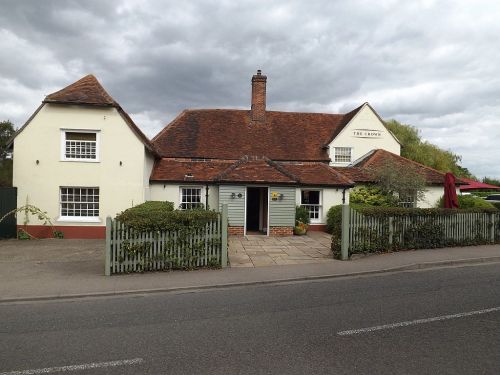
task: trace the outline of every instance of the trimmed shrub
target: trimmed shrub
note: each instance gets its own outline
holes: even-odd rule
[[[489,202],[481,198],[476,197],[472,195],[458,195],[457,197],[458,199],[459,209],[483,209],[481,208],[488,209],[495,208],[495,206]],[[436,204],[436,208],[444,208],[444,196],[442,196]]]
[[[117,215],[116,219],[131,228],[140,231],[151,231],[174,230],[189,228],[197,228],[202,226],[218,217],[218,213],[214,211],[210,211],[201,209],[187,210],[174,210],[172,202],[149,201],[126,210]]]

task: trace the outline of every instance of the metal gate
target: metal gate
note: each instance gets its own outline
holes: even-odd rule
[[[7,213],[17,208],[17,187],[0,187],[0,219]],[[0,238],[16,238],[16,219],[14,215],[8,215],[0,224]]]

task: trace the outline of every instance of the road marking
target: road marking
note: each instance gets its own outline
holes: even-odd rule
[[[29,375],[44,374],[60,372],[75,371],[109,367],[114,367],[128,365],[132,365],[139,364],[143,362],[143,358],[137,358],[133,359],[125,360],[121,360],[106,362],[98,362],[76,365],[71,365],[59,367],[55,367],[36,369],[24,370],[18,371],[4,372],[0,373],[0,375]]]
[[[500,311],[500,306],[486,309],[473,311],[454,314],[414,320],[376,326],[358,329],[349,330],[337,332],[337,335],[342,336],[346,336],[370,332],[381,330],[391,329],[433,322],[445,320],[461,318],[466,317]]]

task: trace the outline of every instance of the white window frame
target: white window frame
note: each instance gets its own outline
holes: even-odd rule
[[[333,158],[332,162],[338,164],[348,164],[352,162],[353,160],[353,147],[346,147],[338,146],[333,148]],[[337,156],[337,149],[345,149],[345,150],[349,149],[350,151],[350,160],[348,161],[338,161],[336,160]],[[343,154],[342,156],[344,156]]]
[[[321,189],[307,188],[301,188],[300,191],[300,205],[301,207],[305,207],[310,213],[310,223],[313,224],[320,223],[322,222],[323,206],[322,202],[323,196],[323,192]],[[315,204],[303,203],[302,200],[302,192],[304,191],[318,191],[319,193],[319,204]],[[318,217],[319,218],[312,218],[311,216],[310,207],[317,207]]]
[[[61,130],[61,161],[82,162],[93,163],[100,162],[100,130],[78,129],[70,129],[66,128]],[[91,133],[96,135],[96,159],[82,158],[70,158],[66,157],[66,132],[81,133]]]
[[[97,222],[95,223],[101,222],[100,216],[101,212],[100,210],[101,202],[101,192],[99,187],[95,186],[59,186],[59,217],[56,221],[73,222]],[[64,202],[62,200],[62,189],[98,189],[99,198],[98,207],[98,216],[63,216],[63,208],[62,206]],[[85,204],[85,202],[73,202],[76,204]]]
[[[186,210],[188,209],[181,206],[185,203],[185,204],[189,204],[190,202],[183,202],[183,189],[199,189],[200,191],[200,203],[204,205],[206,204],[203,202],[204,188],[203,186],[196,185],[194,186],[180,186],[179,189],[179,203],[178,208],[181,210]]]

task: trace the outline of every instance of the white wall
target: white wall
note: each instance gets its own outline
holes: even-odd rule
[[[329,145],[329,156],[332,161],[329,165],[341,166],[345,166],[350,163],[333,163],[333,153],[335,147],[352,147],[352,162],[374,149],[383,149],[398,155],[400,155],[400,145],[368,105],[365,104],[360,110],[339,134]],[[364,137],[364,135],[360,136],[355,134],[362,132],[369,130],[373,133],[381,134],[374,137],[370,136]]]
[[[189,183],[183,184],[176,184],[156,182],[152,182],[150,186],[150,200],[155,201],[169,201],[174,203],[174,208],[178,208],[180,203],[180,187],[200,187],[202,190],[202,203],[205,204],[206,185],[202,184]],[[217,185],[208,185],[208,192],[209,195],[208,199],[209,207],[211,209],[218,210],[219,200],[219,191]]]
[[[342,194],[343,188],[323,188],[302,186],[302,187],[296,189],[296,204],[299,205],[301,204],[301,190],[321,190],[321,202],[322,206],[321,217],[319,222],[313,222],[310,224],[326,224],[327,220],[327,213],[329,209],[333,206],[342,204]],[[347,189],[345,193],[346,204],[350,203],[349,202],[349,189]]]
[[[106,108],[45,104],[24,130],[14,140],[14,158],[13,183],[18,189],[18,207],[25,205],[27,197],[30,203],[47,212],[49,216],[57,220],[60,214],[59,199],[61,186],[76,187],[100,187],[100,203],[99,222],[91,223],[55,221],[55,225],[104,225],[106,216],[114,216],[124,209],[143,202],[145,197],[145,146],[127,125],[115,108]],[[99,162],[61,161],[61,129],[100,130]],[[41,224],[34,217],[30,217],[30,224]],[[18,215],[18,224],[22,224],[25,215]]]

